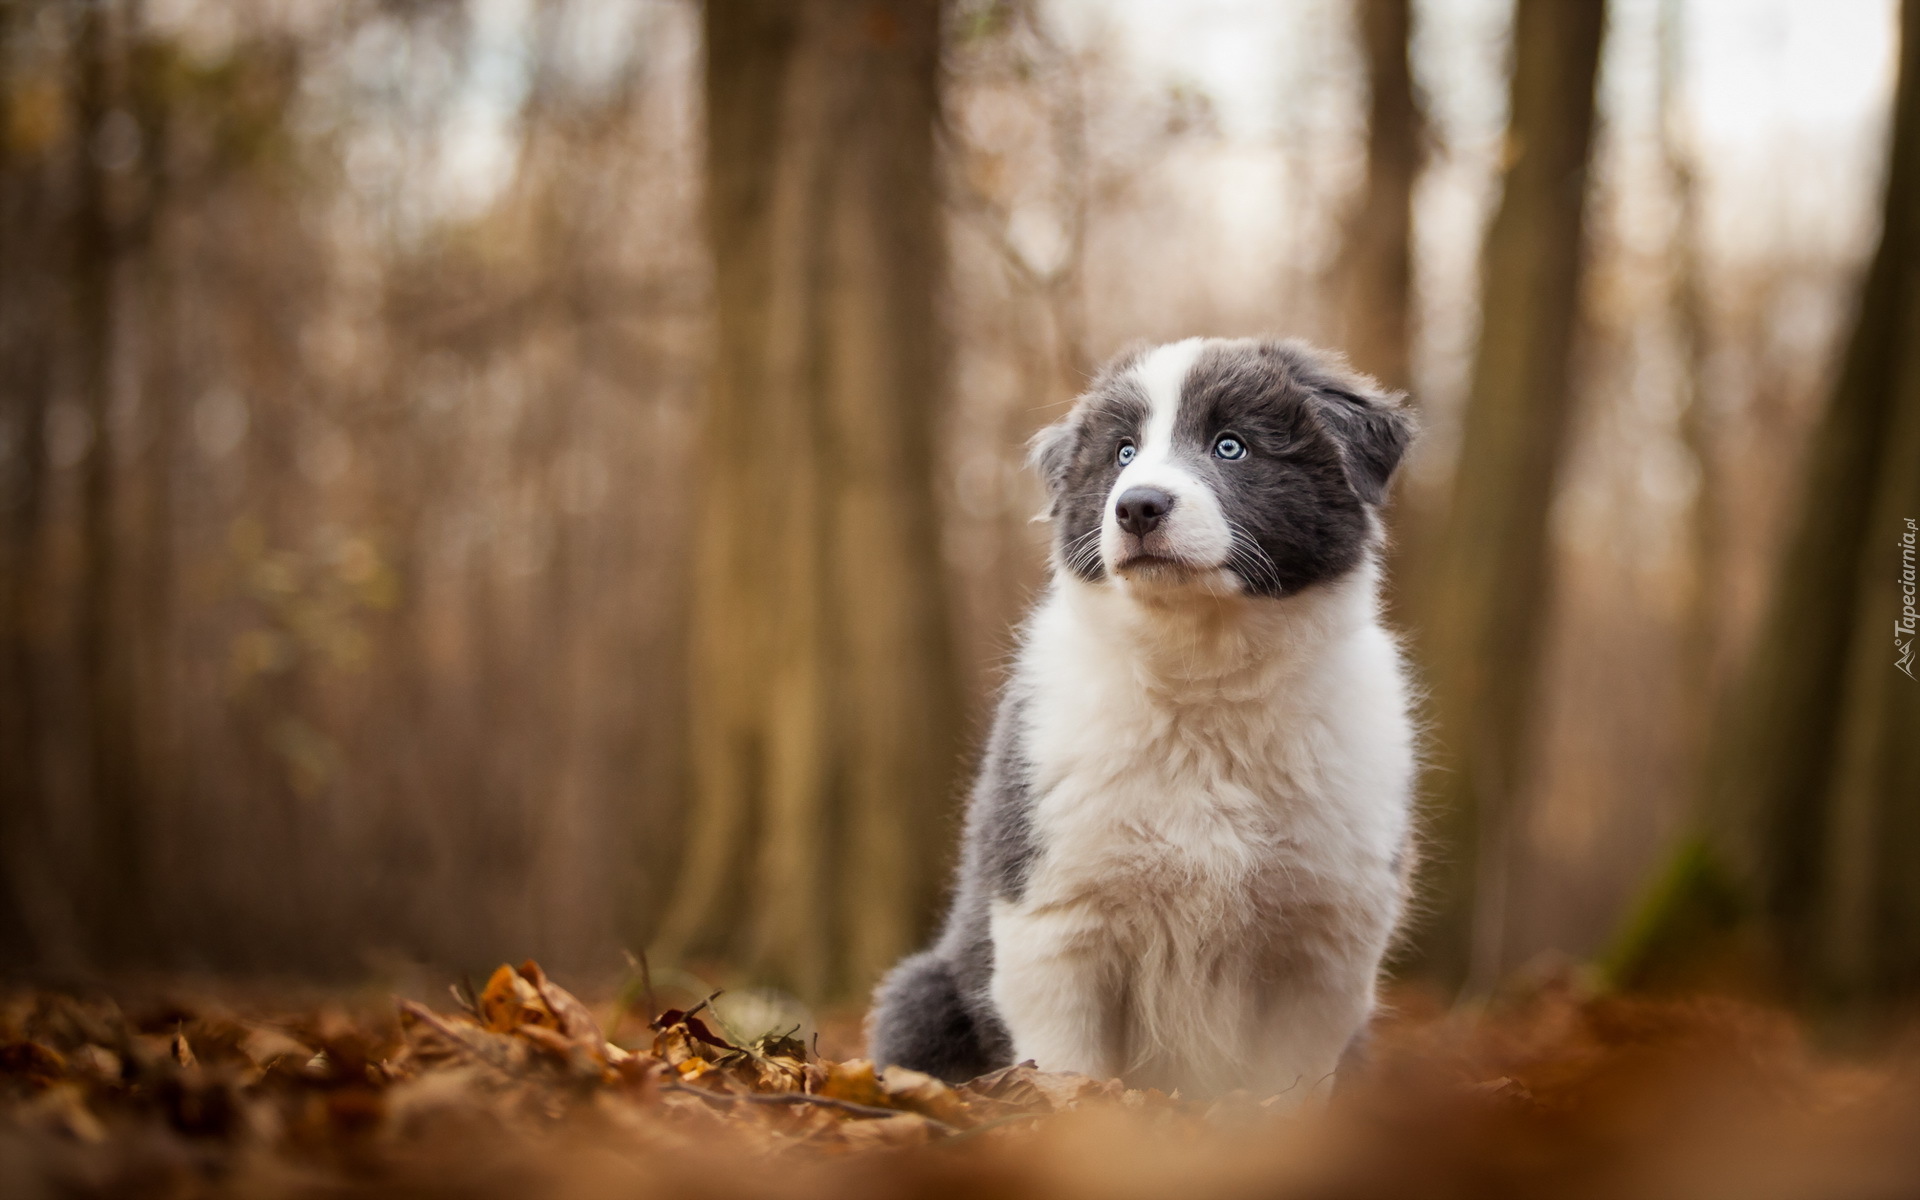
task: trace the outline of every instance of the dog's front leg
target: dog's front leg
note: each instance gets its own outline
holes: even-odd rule
[[[994,965],[990,995],[1013,1040],[1015,1061],[1033,1060],[1042,1070],[1078,1073],[1103,1079],[1117,1075],[1121,1067],[1119,1048],[1113,1045],[1117,1028],[1115,968],[1104,948],[1098,924],[1085,914],[1058,907],[1029,912],[1003,900],[995,908],[992,919]]]

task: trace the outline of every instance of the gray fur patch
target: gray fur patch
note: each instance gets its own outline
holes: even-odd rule
[[[869,1054],[879,1066],[894,1062],[956,1083],[1011,1063],[1011,1039],[989,998],[993,964],[989,917],[993,899],[1021,896],[1037,852],[1032,833],[1030,772],[1020,749],[1025,700],[1015,686],[1004,691],[971,798],[954,894],[943,931],[932,949],[903,961],[877,988],[869,1029]]]
[[[1388,482],[1412,437],[1412,424],[1398,398],[1301,342],[1243,340],[1207,344],[1183,382],[1172,452],[1186,468],[1205,480],[1240,536],[1259,547],[1254,570],[1241,570],[1251,593],[1278,597],[1341,575],[1362,562],[1372,537],[1368,509],[1385,501]],[[1115,456],[1122,441],[1140,439],[1150,406],[1133,370],[1139,355],[1126,355],[1104,369],[1067,418],[1036,437],[1034,459],[1048,487],[1057,554],[1068,570],[1093,583],[1106,575],[1097,552],[1098,535],[1120,466]],[[1245,443],[1246,456],[1228,463],[1211,453],[1217,439],[1228,433]]]
[[[1025,699],[1011,689],[1003,698],[975,787],[969,813],[968,852],[978,858],[972,865],[980,877],[990,882],[993,897],[1020,900],[1038,848],[1033,842],[1031,772],[1020,746]]]

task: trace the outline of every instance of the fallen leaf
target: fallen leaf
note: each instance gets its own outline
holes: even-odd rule
[[[848,1102],[882,1108],[895,1107],[893,1099],[881,1085],[872,1062],[864,1059],[856,1059],[841,1063],[828,1063],[826,1081],[818,1089],[818,1094]]]
[[[568,1039],[597,1051],[606,1041],[590,1009],[569,992],[550,981],[536,962],[529,960],[520,967],[519,974],[530,983],[548,1013],[555,1020],[558,1031]]]
[[[963,1128],[974,1123],[963,1100],[948,1085],[932,1076],[896,1065],[889,1065],[879,1076],[880,1087],[892,1104],[932,1117],[949,1125]]]

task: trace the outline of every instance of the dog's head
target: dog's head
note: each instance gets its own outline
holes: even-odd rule
[[[1192,339],[1122,356],[1107,366],[1066,417],[1034,438],[1033,459],[1048,485],[1057,567],[1092,583],[1121,578],[1130,586],[1153,588],[1194,585],[1278,598],[1343,574],[1362,562],[1376,533],[1372,512],[1386,497],[1389,480],[1413,434],[1400,399],[1301,342]]]

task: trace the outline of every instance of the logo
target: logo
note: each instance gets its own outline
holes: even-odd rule
[[[1906,518],[1904,530],[1901,537],[1901,569],[1899,577],[1901,597],[1901,608],[1894,624],[1894,637],[1896,657],[1895,667],[1914,680],[1916,628],[1920,626],[1920,612],[1916,611],[1917,578],[1916,573],[1916,537],[1920,534],[1915,518]]]

